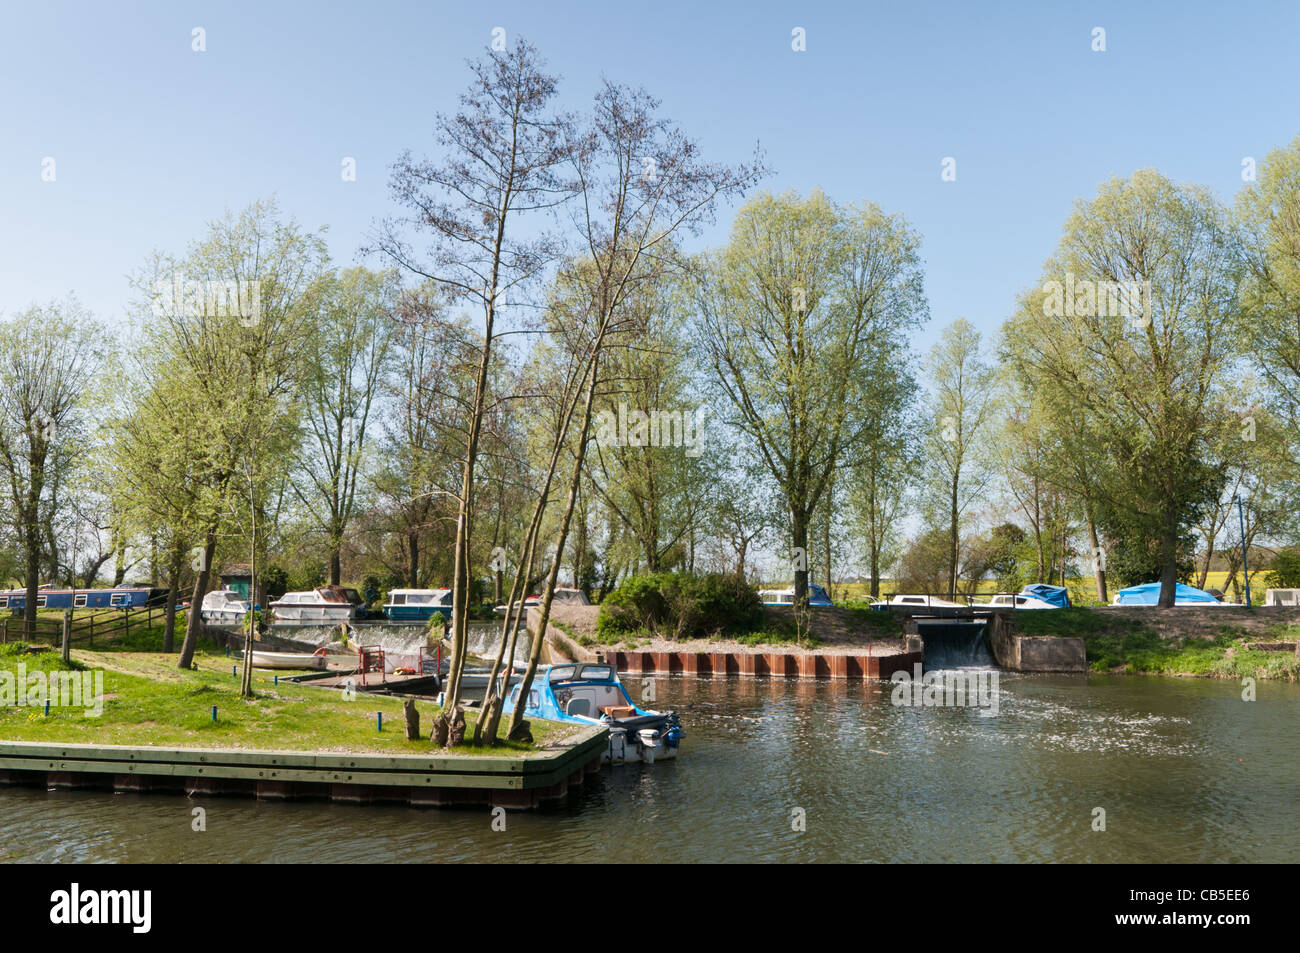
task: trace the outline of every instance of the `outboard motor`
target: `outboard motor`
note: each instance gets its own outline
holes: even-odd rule
[[[642,761],[648,764],[654,764],[656,750],[659,743],[659,734],[657,730],[649,728],[639,730],[638,739]]]
[[[627,728],[611,727],[609,732],[608,749],[608,755],[610,763],[619,763],[626,760]]]
[[[685,735],[684,729],[681,727],[679,718],[675,711],[669,711],[668,717],[662,739],[666,747],[674,749],[680,745],[681,740]]]

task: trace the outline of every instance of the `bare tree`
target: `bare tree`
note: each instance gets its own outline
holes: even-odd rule
[[[455,304],[472,306],[482,314],[483,323],[459,487],[454,572],[452,667],[447,690],[448,708],[456,710],[466,646],[474,481],[485,410],[489,402],[490,376],[499,313],[505,301],[522,290],[552,258],[554,244],[534,232],[520,238],[513,227],[516,216],[552,208],[569,196],[569,190],[556,173],[568,152],[567,119],[550,111],[557,85],[532,46],[520,40],[512,50],[489,54],[471,65],[474,79],[454,116],[438,116],[436,139],[448,154],[440,165],[403,155],[394,168],[389,190],[408,216],[383,222],[374,247],[404,270],[434,283]],[[405,234],[411,230],[428,236],[431,245],[423,255],[411,246]]]

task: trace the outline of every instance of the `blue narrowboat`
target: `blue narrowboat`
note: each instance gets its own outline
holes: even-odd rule
[[[577,663],[550,666],[537,672],[525,704],[525,714],[529,717],[589,725],[602,725],[610,728],[609,745],[602,760],[612,763],[641,762],[647,763],[676,757],[684,732],[675,711],[662,712],[640,708],[634,704],[612,665],[604,663]],[[520,685],[516,685],[503,704],[503,711],[509,713],[519,701]]]
[[[435,615],[441,615],[444,619],[451,618],[453,594],[451,589],[392,589],[384,606],[385,615],[393,622],[426,622]]]
[[[37,609],[75,609],[140,608],[158,604],[166,598],[167,589],[140,587],[120,587],[109,589],[55,589],[51,587],[43,587],[37,590]],[[0,610],[25,610],[27,593],[25,589],[0,590]]]

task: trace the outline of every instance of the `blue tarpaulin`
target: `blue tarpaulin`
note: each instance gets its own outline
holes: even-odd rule
[[[1023,589],[1021,594],[1033,597],[1058,607],[1067,609],[1070,605],[1068,589],[1061,587],[1042,583],[1027,586]]]
[[[1119,590],[1115,605],[1158,605],[1161,585],[1158,581]],[[1175,594],[1175,604],[1215,603],[1219,601],[1209,593],[1185,584],[1177,583]]]

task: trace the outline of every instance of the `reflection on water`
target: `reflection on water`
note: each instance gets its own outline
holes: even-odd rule
[[[670,678],[658,679],[656,707],[676,707],[689,734],[677,762],[605,768],[562,807],[538,813],[511,813],[506,832],[493,832],[486,810],[420,810],[307,802],[286,803],[0,788],[0,861],[371,861],[548,860],[632,862],[650,860],[910,861],[1297,862],[1300,854],[1295,806],[1300,800],[1299,685],[1261,684],[1257,702],[1243,702],[1236,682],[1101,676],[1023,676],[1001,673],[998,715],[969,708],[893,707],[889,684]],[[207,832],[191,832],[191,808],[207,808]],[[1107,832],[1090,830],[1095,806],[1106,810]],[[806,832],[791,830],[796,808],[806,812]]]

